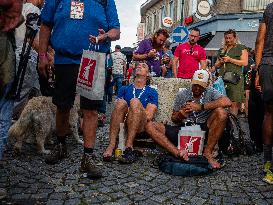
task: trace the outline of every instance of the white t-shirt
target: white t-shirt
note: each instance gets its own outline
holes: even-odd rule
[[[113,52],[111,55],[113,62],[113,66],[112,73],[115,74],[119,74],[123,75],[123,69],[126,64],[126,62],[127,60],[125,55],[118,51],[117,52]]]
[[[15,49],[15,51],[17,59],[20,59],[20,54],[21,54],[25,36],[26,31],[26,27],[25,22],[27,21],[24,21],[19,27],[15,29],[16,51]],[[41,12],[40,9],[31,3],[25,3],[24,5],[23,3],[22,14],[23,15],[25,20],[26,20],[27,15],[31,13],[37,13],[39,16]],[[30,60],[34,62],[38,61],[37,60],[37,53],[35,50],[31,49],[30,54]],[[27,49],[27,44],[26,47]],[[38,36],[38,33],[37,34]]]

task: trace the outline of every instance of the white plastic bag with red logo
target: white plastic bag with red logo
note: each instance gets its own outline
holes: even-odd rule
[[[103,100],[104,93],[105,79],[105,61],[106,55],[107,54],[89,50],[83,50],[83,53],[79,70],[77,81],[76,89],[78,94],[91,100]]]
[[[189,126],[181,127],[181,129],[178,134],[178,149],[181,150],[187,150],[189,156],[193,156],[202,155],[204,144],[205,135],[205,131],[202,131],[199,125],[191,125],[193,126]]]

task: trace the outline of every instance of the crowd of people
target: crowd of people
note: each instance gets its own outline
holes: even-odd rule
[[[237,117],[244,103],[246,108],[246,115],[249,119],[251,137],[256,145],[257,151],[264,153],[264,181],[273,184],[272,161],[273,127],[273,54],[272,38],[273,32],[273,3],[268,4],[261,21],[257,37],[254,57],[252,51],[240,43],[239,38],[235,30],[230,29],[225,32],[223,37],[224,41],[217,54],[217,61],[212,65],[207,59],[205,49],[197,43],[200,38],[200,30],[196,28],[191,29],[188,41],[177,46],[174,52],[170,51],[169,33],[167,29],[160,29],[151,37],[140,42],[133,54],[133,61],[128,63],[128,69],[126,56],[121,52],[121,47],[116,44],[114,52],[110,52],[111,41],[120,39],[120,26],[117,9],[114,0],[101,1],[77,1],[72,4],[68,1],[56,1],[28,0],[23,4],[18,0],[0,0],[0,49],[0,135],[0,160],[6,143],[8,130],[11,124],[12,112],[15,101],[11,92],[14,85],[14,81],[20,56],[26,31],[24,22],[30,12],[40,14],[41,24],[39,33],[34,40],[26,70],[27,74],[22,89],[22,96],[29,92],[33,87],[40,91],[39,78],[48,78],[50,73],[54,72],[55,80],[55,86],[52,98],[52,102],[57,106],[56,123],[56,134],[57,142],[50,154],[46,156],[45,162],[49,164],[56,164],[68,156],[66,145],[66,139],[69,134],[69,115],[75,99],[77,79],[83,50],[91,50],[105,54],[105,98],[95,100],[80,95],[80,106],[82,114],[82,129],[84,142],[80,170],[87,173],[90,178],[102,178],[102,171],[96,166],[93,155],[98,124],[98,112],[105,112],[106,102],[111,103],[115,100],[114,108],[111,115],[109,136],[110,142],[103,155],[103,161],[111,161],[120,129],[120,123],[125,123],[127,135],[125,143],[125,150],[119,159],[120,163],[130,164],[138,160],[140,153],[134,150],[133,143],[137,134],[145,131],[157,144],[166,149],[169,153],[182,160],[188,160],[187,150],[178,150],[177,145],[177,139],[179,130],[186,120],[191,120],[200,125],[202,129],[208,133],[207,143],[202,154],[214,169],[218,169],[222,166],[215,158],[212,153],[215,146],[222,135],[226,126],[228,112]],[[174,101],[172,117],[172,125],[155,122],[155,115],[158,109],[158,95],[157,90],[150,86],[150,77],[157,77],[191,79],[191,86],[178,92]],[[214,79],[223,78],[226,96],[213,88]],[[255,106],[263,107],[260,118],[260,122],[253,123],[253,106],[253,102],[257,102]],[[83,7],[95,8],[88,10]]]

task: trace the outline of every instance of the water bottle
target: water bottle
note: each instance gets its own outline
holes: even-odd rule
[[[117,160],[120,156],[121,157],[122,154],[125,149],[125,139],[124,132],[125,134],[124,129],[124,123],[120,123],[119,139],[118,147],[115,150],[115,157]]]
[[[155,67],[153,66],[151,66],[151,75],[152,77],[156,76],[156,73],[155,73],[153,68]]]

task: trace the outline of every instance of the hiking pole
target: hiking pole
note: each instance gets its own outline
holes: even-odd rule
[[[15,76],[12,93],[15,100],[19,100],[20,98],[20,94],[22,87],[27,66],[30,56],[29,56],[34,39],[38,31],[39,31],[40,21],[39,15],[36,13],[31,13],[27,15],[26,20],[26,31],[23,46],[22,51],[20,55],[20,59],[18,67],[18,70]]]

